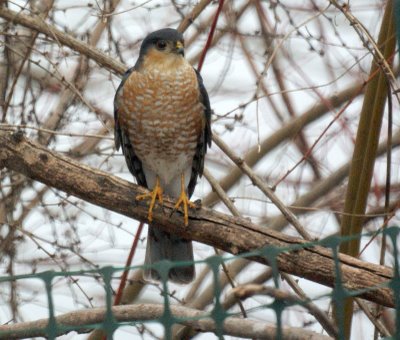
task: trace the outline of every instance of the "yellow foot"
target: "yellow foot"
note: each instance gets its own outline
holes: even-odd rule
[[[184,219],[184,225],[188,227],[188,208],[196,208],[195,204],[189,200],[189,198],[186,193],[185,186],[184,174],[182,174],[181,177],[181,194],[174,207],[174,209],[179,209],[180,206],[183,205]]]
[[[163,202],[163,191],[159,183],[159,180],[157,176],[156,184],[152,191],[149,193],[138,195],[136,196],[136,200],[145,200],[149,199],[150,203],[148,213],[148,222],[152,222],[153,217],[153,213],[152,212],[155,205],[156,200],[158,199],[159,203],[162,204]]]

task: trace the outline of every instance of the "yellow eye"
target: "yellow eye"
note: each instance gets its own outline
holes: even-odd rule
[[[158,40],[156,43],[156,45],[157,49],[161,50],[165,50],[165,49],[167,46],[167,42],[164,40]]]

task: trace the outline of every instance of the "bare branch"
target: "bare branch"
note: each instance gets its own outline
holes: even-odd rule
[[[87,44],[86,42],[80,41],[50,25],[45,23],[37,17],[32,15],[30,16],[10,10],[4,6],[0,6],[0,17],[15,24],[19,24],[32,29],[49,37],[54,39],[76,51],[88,57],[112,71],[120,74],[124,73],[127,67],[121,63],[103,53],[94,47]]]
[[[275,194],[260,177],[256,175],[254,171],[241,159],[225,144],[221,138],[214,134],[213,139],[218,146],[237,166],[242,171],[251,179],[252,183],[262,191],[275,205],[281,212],[285,217],[294,227],[299,234],[308,240],[312,239],[308,232],[306,230],[301,224],[296,217]]]
[[[244,161],[251,167],[258,163],[266,154],[288,139],[295,137],[302,128],[320,118],[330,110],[326,103],[321,102],[311,108],[296,118],[286,123],[277,131],[262,142],[259,149],[258,145],[251,148],[243,158]],[[362,93],[363,87],[356,84],[347,88],[339,93],[332,96],[327,100],[331,107],[337,107],[350,100]],[[227,172],[228,173],[220,182],[221,187],[226,191],[227,191],[239,180],[242,175],[241,171],[236,165]],[[215,204],[219,198],[215,192],[212,192],[203,200],[206,206]]]
[[[329,319],[327,315],[324,313],[313,303],[304,298],[300,298],[288,292],[278,289],[262,285],[256,284],[249,284],[236,287],[231,291],[234,295],[241,299],[246,299],[255,295],[267,295],[275,298],[276,299],[287,301],[289,303],[293,303],[301,305],[307,309],[312,315],[319,315],[321,324],[322,324],[321,319],[323,319],[323,323],[326,329],[330,332],[331,336],[336,337],[338,336],[338,332],[336,328]]]
[[[184,18],[177,29],[181,32],[184,32],[202,12],[211,2],[213,0],[202,0],[196,5],[189,15]]]
[[[0,132],[0,167],[6,167],[47,185],[58,189],[94,204],[138,220],[146,222],[147,216],[147,205],[134,201],[137,194],[144,193],[145,189],[103,172],[94,169],[51,151],[44,147],[26,139],[19,133]],[[161,229],[185,238],[201,242],[234,254],[238,254],[270,246],[279,247],[288,247],[298,244],[307,244],[304,240],[285,235],[256,225],[245,219],[233,217],[204,208],[191,212],[189,226],[184,228],[181,214],[173,214],[174,208],[173,201],[166,199],[163,211],[156,209],[154,215],[154,223]],[[363,291],[359,296],[389,307],[394,307],[393,295],[390,289],[382,286],[392,278],[392,270],[387,267],[364,262],[349,256],[340,255],[343,286],[351,291],[368,288],[374,288]],[[330,287],[334,286],[335,279],[334,274],[335,263],[331,250],[318,246],[310,246],[296,249],[296,251],[280,253],[274,260],[281,271],[299,276]],[[261,255],[255,255],[251,258],[260,263],[270,264],[268,259]]]
[[[276,339],[277,328],[263,322],[233,317],[229,317],[224,320],[223,331],[224,334],[238,337],[264,339]],[[103,322],[106,315],[106,308],[93,308],[95,309],[84,310],[67,313],[56,317],[54,321],[57,323],[57,335],[69,333],[71,325],[78,333],[86,333],[89,325]],[[164,316],[164,306],[153,304],[134,304],[136,305],[119,306],[115,306],[111,308],[114,317],[118,322],[155,320]],[[183,319],[179,323],[190,326],[201,332],[214,332],[218,329],[210,313],[206,313],[195,309],[179,306],[170,306],[171,312],[175,318]],[[4,325],[0,326],[0,334],[5,333],[8,339],[16,339],[46,336],[49,319],[42,319],[36,321],[19,323],[14,325]],[[299,339],[325,340],[332,338],[299,328],[284,328],[282,332],[285,339]]]

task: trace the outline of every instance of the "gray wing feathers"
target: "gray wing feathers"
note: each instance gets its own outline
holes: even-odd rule
[[[197,177],[200,176],[201,177],[203,173],[205,155],[209,146],[211,146],[212,139],[211,124],[211,116],[212,112],[209,99],[208,94],[204,86],[203,81],[201,76],[197,70],[195,70],[197,77],[200,93],[200,99],[204,107],[205,126],[199,139],[197,144],[196,151],[192,164],[192,171],[190,181],[188,187],[188,194],[190,198],[193,193],[197,182]]]
[[[121,146],[129,170],[136,179],[138,184],[147,188],[147,184],[141,161],[136,155],[134,151],[133,147],[128,137],[123,128],[120,124],[119,117],[119,98],[123,90],[123,86],[129,75],[133,72],[135,68],[133,67],[127,71],[124,75],[122,80],[116,92],[114,99],[114,116],[115,126],[114,130],[115,138],[115,144],[117,151]]]

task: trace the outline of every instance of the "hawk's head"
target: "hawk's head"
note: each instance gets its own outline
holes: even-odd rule
[[[174,29],[166,28],[154,32],[148,35],[141,44],[139,59],[137,64],[139,70],[144,69],[146,70],[155,68],[161,71],[170,71],[186,62],[184,58],[184,41],[182,33],[181,33]]]

